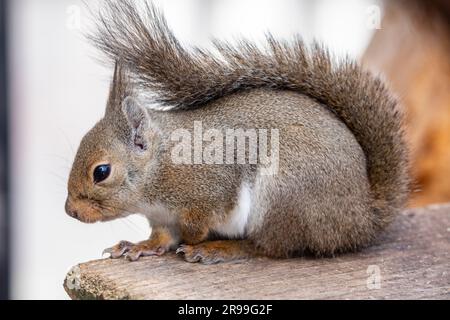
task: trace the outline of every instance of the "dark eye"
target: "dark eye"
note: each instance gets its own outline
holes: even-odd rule
[[[103,164],[105,165],[100,165],[95,168],[93,174],[94,182],[97,183],[103,181],[109,177],[111,170],[111,166],[108,164]]]

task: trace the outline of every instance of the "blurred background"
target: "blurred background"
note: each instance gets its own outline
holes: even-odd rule
[[[66,272],[77,263],[101,257],[102,250],[123,239],[137,241],[148,237],[149,227],[142,217],[133,217],[103,224],[85,225],[66,216],[64,209],[67,179],[73,158],[81,138],[103,115],[112,70],[101,63],[101,57],[83,37],[83,32],[90,29],[90,14],[81,0],[0,0],[0,299],[67,299],[62,284]],[[385,77],[402,100],[407,116],[406,128],[412,154],[415,184],[410,206],[450,201],[450,61],[449,56],[450,5],[448,0],[432,1],[323,0],[162,0],[156,2],[163,10],[175,34],[185,43],[207,46],[212,36],[231,40],[242,35],[258,41],[269,29],[275,36],[288,38],[295,33],[300,33],[306,40],[319,39],[340,57],[346,54],[360,61],[368,68]],[[94,11],[100,1],[86,1]]]

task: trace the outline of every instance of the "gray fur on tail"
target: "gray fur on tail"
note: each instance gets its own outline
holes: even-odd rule
[[[396,211],[405,204],[409,189],[407,152],[402,131],[402,115],[395,100],[381,80],[363,70],[354,62],[348,59],[335,64],[327,50],[316,43],[309,49],[298,36],[291,42],[275,40],[270,34],[263,49],[252,42],[243,40],[234,45],[220,41],[214,41],[214,52],[195,47],[186,49],[174,36],[163,17],[153,5],[145,1],[145,13],[140,13],[133,1],[115,1],[107,0],[100,12],[96,33],[90,37],[99,49],[113,61],[122,61],[129,71],[135,85],[148,92],[153,104],[165,110],[197,108],[211,101],[240,90],[265,87],[274,89],[298,91],[315,99],[330,108],[350,129],[366,154],[368,174],[373,198],[373,210],[380,218],[380,227],[384,227]]]

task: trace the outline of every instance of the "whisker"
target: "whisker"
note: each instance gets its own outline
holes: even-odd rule
[[[61,127],[58,127],[58,129],[64,138],[72,154],[75,155],[75,150],[72,143],[71,142],[67,135]]]
[[[124,221],[126,221],[133,226],[140,232],[144,233],[147,231],[145,230],[140,226],[136,224],[136,223],[131,220],[127,220],[125,217]]]
[[[138,228],[134,225],[130,223],[130,221],[125,218],[124,219],[120,219],[124,224],[125,225],[129,228],[133,230],[135,232],[140,233],[144,231]]]

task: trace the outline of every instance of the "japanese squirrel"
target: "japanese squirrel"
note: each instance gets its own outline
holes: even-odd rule
[[[133,261],[141,256],[160,255],[173,249],[188,262],[213,263],[245,259],[255,256],[283,258],[299,255],[329,256],[367,246],[405,204],[409,190],[408,157],[402,127],[403,116],[395,100],[383,82],[348,59],[337,62],[321,45],[306,46],[298,36],[291,42],[277,40],[269,34],[263,47],[242,39],[236,45],[214,40],[214,49],[186,48],[174,36],[161,13],[147,1],[144,16],[132,1],[107,1],[100,14],[96,30],[90,37],[98,48],[116,65],[105,115],[82,139],[69,177],[66,213],[86,223],[111,220],[136,213],[145,214],[153,228],[149,239],[136,244],[124,241],[106,250],[114,258],[124,256]],[[244,146],[244,163],[238,161],[238,144],[201,137],[205,146],[215,143],[215,160],[222,147],[231,153],[232,162],[207,162],[176,145],[186,138],[190,148],[190,135],[196,135],[195,124],[201,124],[203,131],[214,129],[215,139],[230,129],[239,129],[247,134]],[[270,150],[275,169],[270,172],[262,161],[251,162],[251,132],[274,133],[267,137],[257,136],[256,151],[261,152],[262,140],[275,147]],[[182,163],[174,161],[175,150],[186,151]]]

